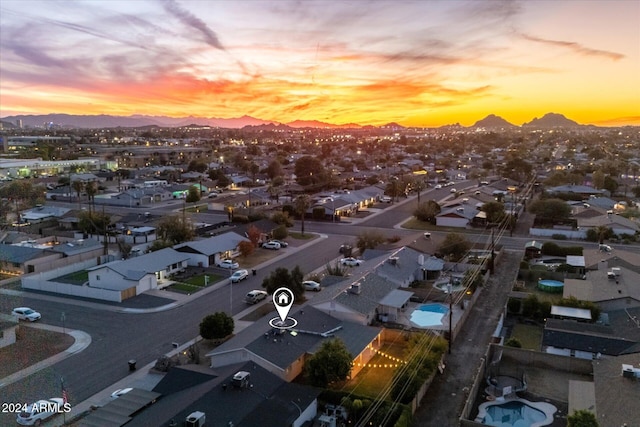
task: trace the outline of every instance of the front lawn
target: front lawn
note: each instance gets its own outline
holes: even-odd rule
[[[201,275],[194,276],[184,281],[184,283],[199,287],[204,287],[209,286],[214,283],[222,279],[222,276],[214,274],[203,274]],[[205,276],[207,276],[206,285],[205,282]]]
[[[75,272],[50,280],[54,282],[66,283],[76,285],[82,285],[89,281],[88,274],[88,270],[83,270]]]
[[[303,235],[302,233],[298,232],[290,232],[288,233],[289,237],[296,239],[307,240],[313,239],[317,237],[317,235],[312,233],[307,233]]]

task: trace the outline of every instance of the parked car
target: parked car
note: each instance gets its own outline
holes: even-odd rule
[[[344,254],[348,256],[350,256],[351,252],[353,248],[352,245],[346,244],[342,244],[339,249],[339,253]]]
[[[442,188],[442,184],[437,184],[433,187],[436,189],[440,189]]]
[[[391,203],[392,199],[390,196],[383,196],[381,197],[380,198],[380,202],[387,203]]]
[[[230,259],[226,259],[221,261],[217,263],[217,266],[221,268],[234,269],[235,269],[239,268],[239,264]]]
[[[268,241],[270,242],[266,242],[261,245],[262,248],[273,250],[278,250],[282,247],[281,246],[278,242],[272,241]]]
[[[353,257],[349,257],[347,258],[342,258],[340,261],[341,265],[354,267],[355,266],[359,266],[362,264],[363,260],[357,259]]]
[[[232,283],[236,283],[240,282],[240,281],[248,278],[249,274],[247,270],[243,269],[234,272],[230,279]]]
[[[267,292],[260,290],[251,290],[246,296],[244,301],[248,304],[255,304],[267,298]]]
[[[64,399],[56,397],[44,400],[44,399],[28,405],[17,415],[16,422],[20,425],[32,426],[33,425],[40,425],[43,421],[65,409]]]
[[[279,244],[281,248],[285,248],[288,247],[288,243],[284,241],[274,239],[270,241],[275,242]]]
[[[319,283],[314,281],[308,280],[309,281],[304,281],[302,282],[303,286],[306,291],[313,291],[318,292],[322,289]]]
[[[16,316],[20,320],[27,320],[33,322],[41,318],[41,314],[27,307],[19,307],[12,310],[12,315]]]
[[[603,252],[610,252],[614,249],[610,246],[605,244],[600,244],[599,246],[599,250]]]
[[[451,188],[450,191],[451,193],[455,193],[458,191],[454,188]]]
[[[134,388],[122,388],[124,389],[120,389],[116,390],[110,395],[111,399],[115,399],[125,394],[130,392]]]

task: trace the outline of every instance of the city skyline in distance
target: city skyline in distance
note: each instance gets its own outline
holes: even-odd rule
[[[198,117],[238,118],[248,116],[271,122],[315,121],[337,125],[350,123],[379,126],[394,122],[407,127],[436,127],[457,123],[469,127],[486,114],[494,114],[517,126],[554,110],[582,124],[605,126],[640,125],[640,1],[606,1],[367,2],[279,2],[117,1],[93,1],[66,3],[4,1],[0,6],[0,117],[56,113],[83,115]]]

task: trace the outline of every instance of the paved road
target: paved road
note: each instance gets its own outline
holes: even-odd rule
[[[415,416],[413,425],[417,427],[434,427],[455,426],[459,425],[458,420],[468,394],[464,391],[471,388],[479,366],[481,357],[483,357],[507,300],[507,294],[516,277],[523,251],[506,251],[496,266],[496,272],[484,288],[465,323],[464,327],[454,341],[451,354],[447,355],[445,373],[437,376],[425,395]]]
[[[43,322],[62,327],[61,312],[65,312],[65,328],[78,329],[89,333],[93,339],[91,345],[82,352],[34,374],[23,380],[1,388],[2,402],[31,402],[41,398],[61,395],[60,378],[63,378],[72,403],[85,400],[98,391],[108,387],[129,374],[127,361],[135,358],[140,366],[149,363],[172,349],[172,342],[185,343],[199,334],[198,325],[205,315],[218,311],[228,312],[232,304],[234,315],[247,307],[242,301],[249,290],[261,287],[262,280],[272,270],[278,267],[292,268],[298,264],[303,271],[309,272],[321,267],[339,255],[337,249],[345,237],[339,235],[315,240],[313,244],[302,250],[290,248],[281,252],[289,255],[258,271],[256,276],[233,286],[232,295],[230,286],[226,286],[195,299],[186,305],[162,312],[141,314],[126,314],[113,311],[114,307],[107,305],[88,305],[60,302],[60,298],[51,298],[28,293],[21,297],[3,295],[0,299],[0,311],[5,312],[20,304],[35,307],[43,314]],[[16,417],[8,414],[0,414],[0,425],[12,425]]]

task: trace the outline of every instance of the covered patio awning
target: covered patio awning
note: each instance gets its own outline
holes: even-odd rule
[[[414,292],[405,291],[396,289],[388,293],[385,297],[380,300],[380,305],[396,308],[402,308],[410,299]]]

